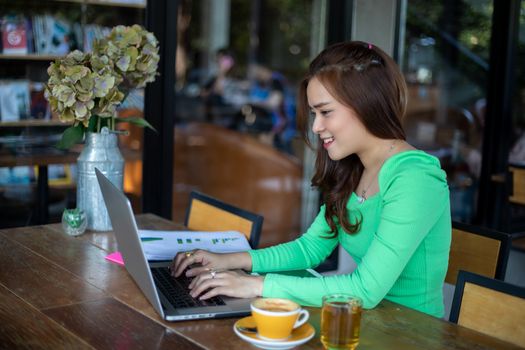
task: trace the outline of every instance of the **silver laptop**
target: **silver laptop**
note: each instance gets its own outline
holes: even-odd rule
[[[231,298],[222,296],[213,298],[206,301],[200,301],[191,297],[187,285],[191,281],[184,276],[177,278],[172,277],[168,268],[170,261],[157,262],[147,261],[143,251],[139,234],[134,215],[129,201],[122,191],[112,184],[99,170],[95,168],[96,174],[117,241],[118,247],[125,263],[126,268],[151,304],[163,319],[170,321],[207,318],[236,317],[250,314],[250,299]]]

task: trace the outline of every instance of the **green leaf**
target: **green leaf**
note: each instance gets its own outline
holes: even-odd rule
[[[125,118],[116,118],[116,122],[118,123],[123,122],[131,123],[141,127],[145,127],[149,128],[154,131],[157,132],[157,130],[148,122],[143,118],[135,117],[127,117]]]
[[[96,132],[96,128],[98,120],[99,117],[96,115],[92,115],[89,120],[88,127],[87,126],[87,131],[92,132]]]
[[[64,132],[60,141],[56,145],[57,148],[62,149],[67,149],[71,148],[75,144],[80,142],[83,140],[84,132],[83,126],[79,123],[78,125],[67,128]]]

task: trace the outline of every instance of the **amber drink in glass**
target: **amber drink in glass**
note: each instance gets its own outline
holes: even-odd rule
[[[321,318],[321,341],[326,349],[355,349],[359,342],[360,327],[362,310],[362,299],[346,294],[331,294],[323,297],[322,313]]]

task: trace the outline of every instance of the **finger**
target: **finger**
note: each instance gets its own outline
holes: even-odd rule
[[[168,268],[169,268],[171,275],[173,275],[174,277],[175,272],[181,261],[180,254],[181,253],[177,253],[174,257],[171,263]]]
[[[198,266],[194,267],[192,267],[187,271],[186,276],[189,277],[193,277],[198,276],[202,274],[210,273],[211,269],[210,267]]]
[[[176,269],[182,261],[184,257],[184,253],[179,252],[179,253],[176,254],[172,261],[170,268],[173,271],[177,270]]]
[[[193,255],[187,256],[183,253],[180,261],[173,274],[173,271],[172,274],[176,277],[180,276],[189,265],[193,264],[194,257]]]
[[[198,282],[195,287],[194,287],[190,293],[193,298],[197,297],[204,292],[211,288],[217,287],[218,286],[222,284],[221,280],[216,278],[212,279],[211,276],[209,277],[203,277],[203,280]]]
[[[195,275],[192,279],[189,285],[189,289],[191,289],[198,285],[204,281],[213,277],[211,273],[211,269],[207,268],[198,267],[187,271],[186,276],[191,277]],[[194,270],[198,270],[199,272],[200,273],[195,273]],[[191,271],[192,276],[190,276],[190,271]]]
[[[199,300],[205,300],[213,297],[219,295],[228,295],[227,293],[227,289],[224,287],[220,286],[209,290],[199,297]]]
[[[172,276],[177,277],[181,274],[181,272],[185,270],[184,258],[179,259],[175,262],[174,266],[171,270],[171,272]]]
[[[201,268],[202,272],[192,279],[191,283],[190,281],[189,289],[192,289],[199,285],[206,280],[215,278],[214,277],[211,273],[211,270],[208,268]]]
[[[189,289],[193,289],[193,288],[201,283],[202,283],[203,279],[203,275],[199,275],[193,278],[188,286]]]

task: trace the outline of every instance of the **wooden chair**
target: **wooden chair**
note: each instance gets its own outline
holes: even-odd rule
[[[514,166],[510,166],[509,171],[512,180],[511,193],[508,200],[512,203],[518,204],[525,205],[525,168],[522,168]]]
[[[458,275],[450,319],[454,323],[520,346],[525,348],[525,333],[522,328],[525,323],[525,288],[469,272],[460,271]]]
[[[520,233],[525,231],[525,165],[521,164],[510,163],[505,178],[501,177],[502,183],[504,180],[508,201],[502,209],[502,218],[506,224],[505,231],[511,233],[516,239],[516,233]]]
[[[251,248],[257,248],[262,228],[263,221],[263,217],[223,202],[219,200],[196,191],[192,191],[190,194],[189,204],[186,213],[185,224],[190,230],[207,231],[213,231],[232,230],[240,232],[244,234],[248,240]]]
[[[475,273],[492,278],[503,280],[505,276],[507,263],[511,245],[511,239],[510,235],[497,231],[457,222],[453,222],[452,227],[452,238],[449,259],[449,265],[445,281],[450,284],[455,284],[457,279],[458,271],[463,270]]]

